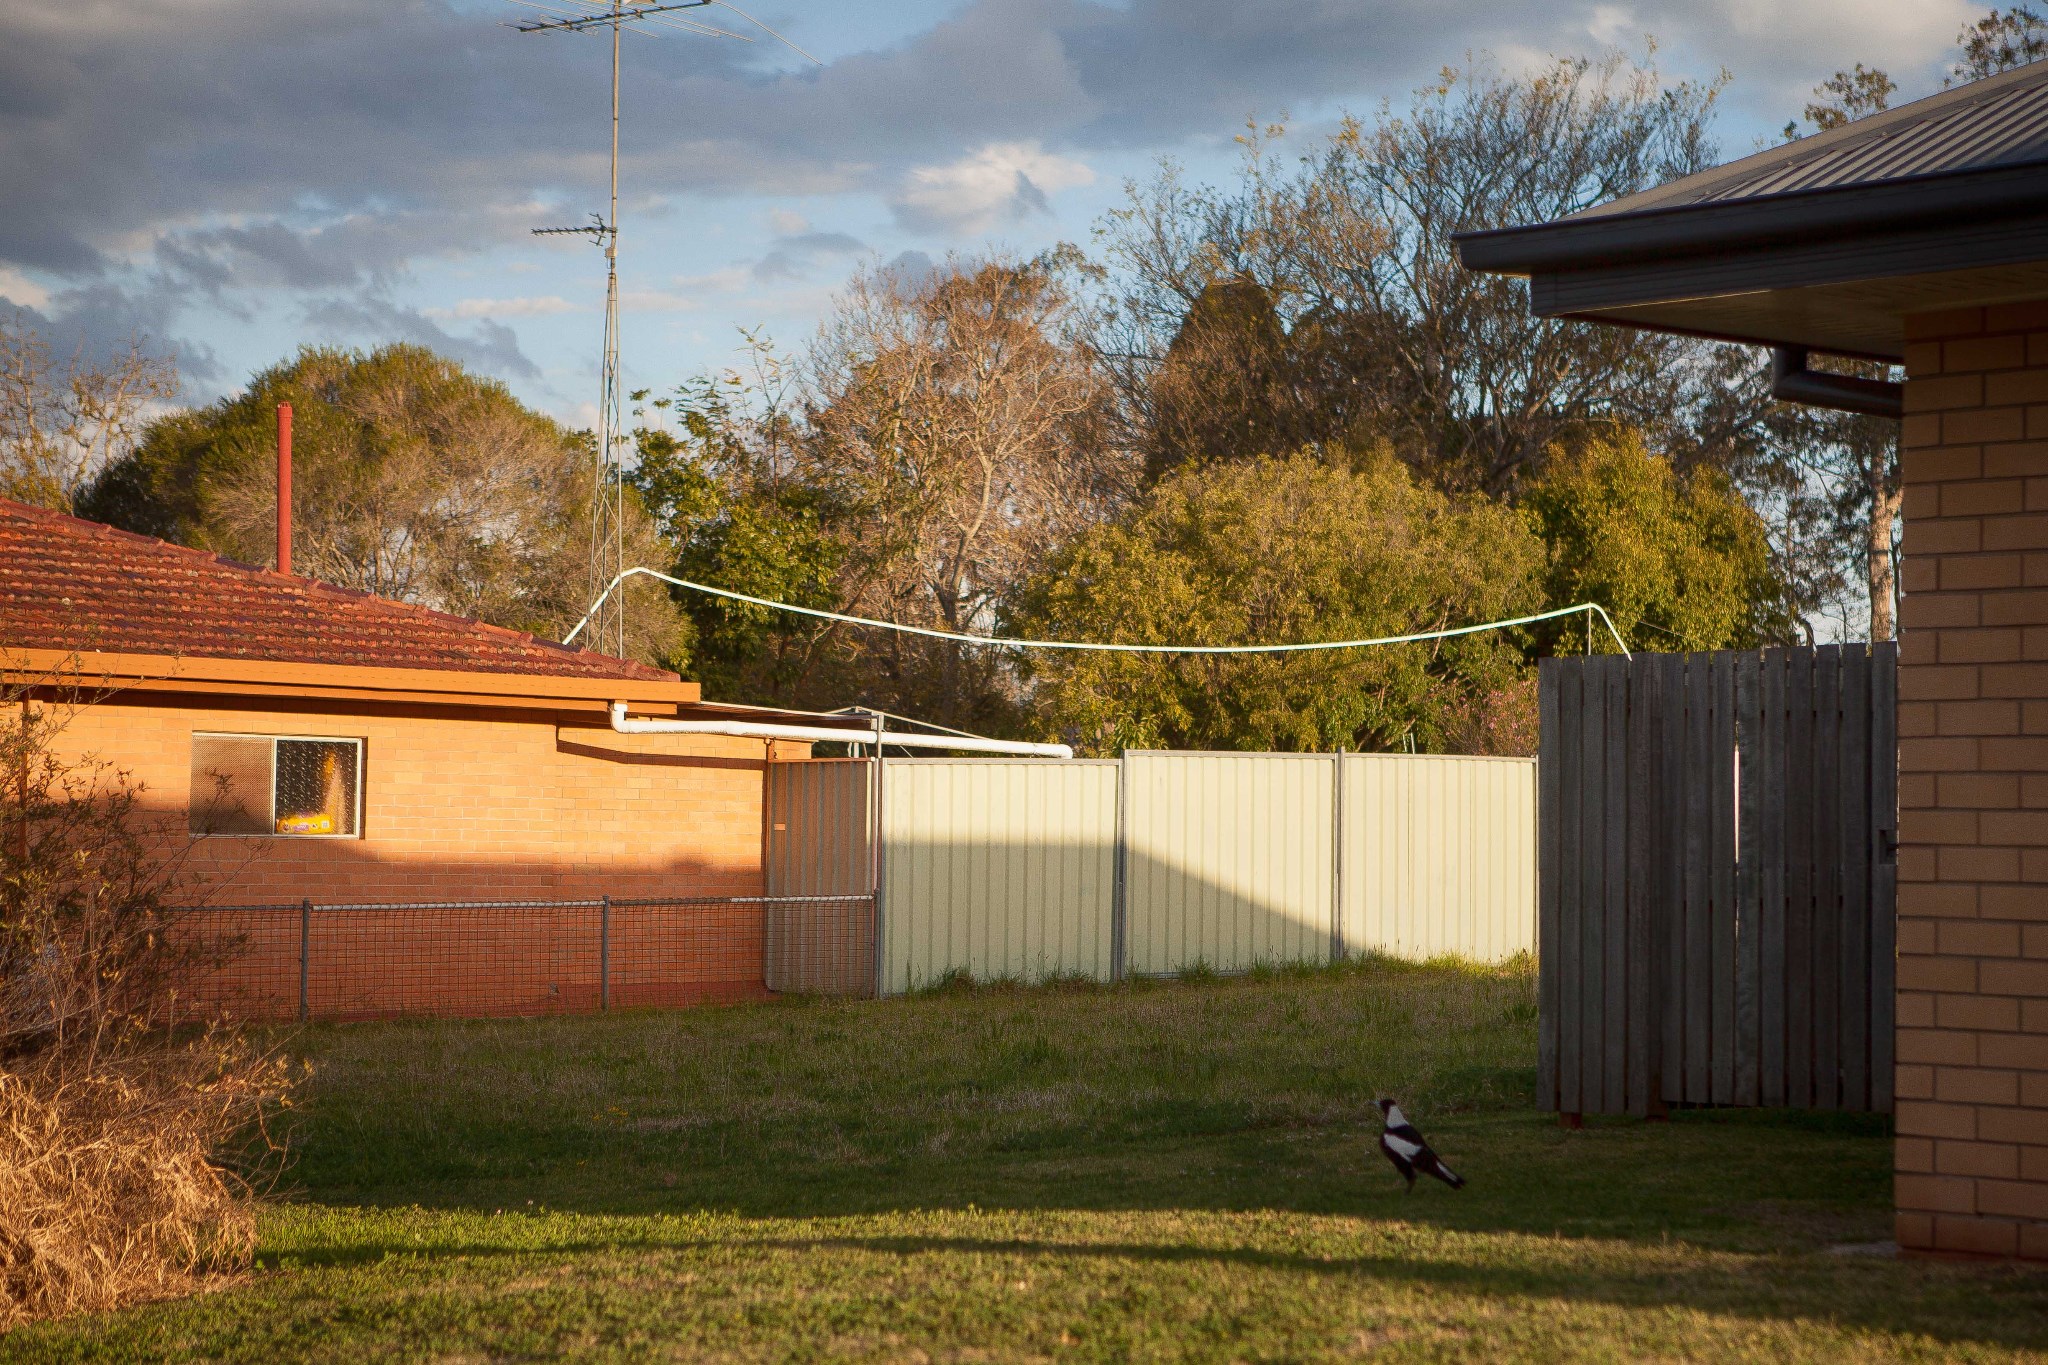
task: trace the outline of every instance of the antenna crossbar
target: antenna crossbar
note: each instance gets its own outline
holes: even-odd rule
[[[602,245],[608,239],[617,235],[616,225],[607,222],[596,214],[592,214],[592,222],[584,225],[535,228],[529,230],[530,235],[544,236],[567,235],[588,237],[595,243]]]
[[[586,15],[544,19],[523,20],[512,25],[518,32],[570,32],[626,24],[663,14],[711,6],[715,0],[680,0],[674,3],[652,4],[630,0],[627,4],[616,9]]]
[[[630,443],[622,413],[618,268],[619,234],[620,34],[628,29],[650,35],[655,26],[753,42],[751,37],[678,17],[679,12],[720,5],[816,64],[817,60],[727,0],[511,0],[544,17],[528,18],[509,25],[522,33],[551,33],[609,29],[611,41],[609,213],[592,213],[590,224],[529,229],[536,236],[583,236],[603,249],[606,262],[606,297],[600,401],[597,409],[590,511],[589,585],[598,604],[588,621],[593,645],[620,658],[628,653],[625,605],[609,591],[624,575],[627,510],[625,449]]]

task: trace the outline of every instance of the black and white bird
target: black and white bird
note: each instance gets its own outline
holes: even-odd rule
[[[1418,1172],[1433,1176],[1455,1189],[1462,1188],[1466,1182],[1446,1165],[1429,1146],[1417,1129],[1409,1123],[1397,1104],[1392,1099],[1382,1098],[1376,1101],[1384,1119],[1384,1129],[1378,1147],[1406,1181],[1408,1190],[1412,1192]]]

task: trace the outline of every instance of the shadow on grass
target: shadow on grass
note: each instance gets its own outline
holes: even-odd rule
[[[836,1128],[779,1139],[784,1151],[750,1150],[739,1135],[697,1132],[672,1145],[641,1132],[583,1145],[548,1131],[496,1130],[437,1161],[422,1155],[403,1182],[288,1181],[278,1191],[288,1200],[491,1213],[538,1200],[556,1211],[596,1215],[645,1215],[709,1209],[749,1217],[830,1217],[986,1206],[1031,1211],[1272,1211],[1404,1218],[1470,1231],[1596,1236],[1651,1243],[1682,1233],[1736,1246],[1774,1242],[1807,1210],[1821,1241],[1887,1236],[1890,1204],[1889,1122],[1875,1115],[1732,1110],[1680,1112],[1667,1124],[1596,1120],[1574,1133],[1531,1111],[1449,1114],[1429,1128],[1440,1150],[1473,1184],[1458,1194],[1425,1184],[1411,1197],[1376,1150],[1378,1125],[1346,1119],[1315,1123],[1220,1110],[1186,1115],[1168,1131],[1038,1132],[997,1150],[861,1152]],[[1741,1210],[1780,1209],[1765,1227]],[[791,1143],[814,1154],[791,1156]]]
[[[1573,1133],[1534,1111],[1534,986],[1529,972],[1366,963],[1208,983],[1030,988],[949,982],[918,998],[860,1005],[791,1004],[503,1026],[406,1024],[308,1034],[319,1055],[295,1197],[309,1202],[489,1214],[526,1207],[620,1219],[590,1250],[688,1244],[687,1228],[651,1215],[805,1219],[959,1211],[1333,1215],[1470,1235],[1516,1234],[1554,1240],[1503,1266],[1178,1247],[995,1243],[1019,1254],[1252,1259],[1276,1268],[1470,1287],[1480,1292],[1659,1303],[1672,1296],[1760,1317],[1805,1317],[1830,1296],[1779,1297],[1768,1279],[1661,1254],[1671,1244],[1740,1255],[1854,1285],[1920,1283],[1909,1269],[1780,1254],[1888,1236],[1892,1185],[1888,1124],[1871,1115],[1689,1110],[1666,1124],[1598,1120]],[[392,1243],[339,1208],[331,1231],[315,1216],[295,1234],[298,1262],[348,1264],[385,1255],[576,1255],[576,1246],[495,1247],[454,1220],[439,1232],[474,1249]],[[1378,1093],[1399,1097],[1471,1187],[1408,1194],[1376,1150]],[[1593,1246],[1633,1248],[1638,1260],[1591,1277],[1565,1266]],[[1984,1341],[2041,1327],[2048,1305],[2030,1297],[2014,1324],[1972,1325]],[[1872,1326],[1906,1321],[1908,1306],[1844,1307]],[[911,1240],[875,1238],[875,1254],[919,1254]]]
[[[1501,1304],[1602,1303],[1923,1336],[1922,1355],[1966,1354],[1967,1344],[2048,1345],[2048,1279],[2028,1272],[1821,1255],[1830,1244],[1879,1241],[1891,1230],[1890,1127],[1877,1116],[1732,1110],[1679,1112],[1669,1124],[1595,1120],[1573,1133],[1534,1111],[1535,984],[1529,971],[1366,963],[1213,982],[1037,987],[948,982],[917,998],[860,1004],[809,1002],[505,1024],[406,1023],[306,1031],[299,1041],[316,1064],[303,1115],[302,1159],[279,1193],[306,1207],[276,1214],[264,1241],[266,1265],[341,1269],[336,1282],[277,1284],[317,1305],[371,1283],[400,1295],[442,1277],[493,1297],[530,1267],[467,1279],[454,1260],[555,1262],[653,1283],[782,1284],[752,1262],[816,1259],[820,1276],[867,1287],[917,1281],[893,1262],[938,1257],[930,1281],[951,1293],[974,1257],[1034,1258],[1077,1285],[1115,1282],[1115,1265],[1189,1268],[1157,1274],[1205,1297],[1234,1270],[1258,1272],[1265,1287],[1386,1284]],[[1470,1187],[1406,1193],[1376,1148],[1378,1093],[1399,1097]]]

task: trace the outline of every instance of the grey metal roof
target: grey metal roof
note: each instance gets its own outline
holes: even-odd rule
[[[1468,269],[1527,276],[1534,313],[1896,361],[1904,354],[1904,317],[1916,312],[2048,298],[2048,61],[1951,90],[1552,222],[1457,234],[1459,257]]]
[[[1565,222],[1695,204],[1740,202],[1773,196],[2048,162],[2048,60],[1950,90],[1574,215]]]

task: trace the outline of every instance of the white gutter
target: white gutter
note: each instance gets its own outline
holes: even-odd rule
[[[611,727],[620,734],[705,734],[816,742],[839,742],[886,745],[1008,755],[1068,759],[1074,756],[1069,745],[1007,741],[979,737],[888,731],[878,728],[848,728],[730,720],[673,720],[628,718],[626,702],[614,701],[610,708]]]

